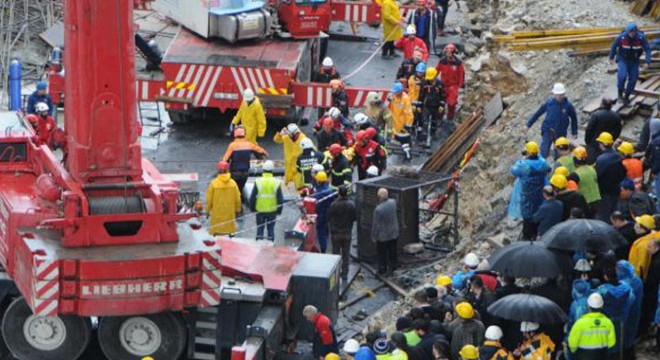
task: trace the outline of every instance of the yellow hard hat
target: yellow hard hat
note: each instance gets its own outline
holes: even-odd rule
[[[434,68],[430,67],[429,69],[428,67],[425,73],[425,79],[428,80],[432,80],[436,78],[437,76],[437,70]]]
[[[610,133],[606,132],[601,132],[603,133],[600,133],[596,140],[597,141],[605,145],[612,145],[614,141],[613,137]]]
[[[655,220],[653,216],[646,214],[635,218],[636,223],[637,223],[643,227],[648,230],[652,230],[655,229]]]
[[[461,302],[455,306],[455,310],[459,317],[463,318],[464,319],[470,319],[474,317],[474,310],[471,304],[467,302]]]
[[[150,356],[146,356],[141,359],[142,360],[154,360],[154,358]]]
[[[552,176],[550,180],[550,184],[554,187],[561,190],[566,188],[568,182],[566,176],[560,174],[556,174]]]
[[[525,151],[527,155],[537,155],[539,152],[539,147],[538,143],[534,142],[535,141],[530,141],[525,144]]]
[[[629,156],[633,154],[634,152],[634,146],[629,142],[622,142],[620,146],[617,148],[620,153],[626,156]]]
[[[320,183],[324,183],[328,181],[328,176],[326,172],[324,171],[319,171],[315,176],[315,180]]]
[[[565,137],[559,137],[555,142],[555,147],[558,148],[564,146],[570,146],[570,141]]]
[[[553,174],[556,175],[562,175],[566,177],[570,174],[570,173],[569,169],[563,166],[560,166],[556,168]]]
[[[325,360],[341,360],[340,356],[338,354],[331,352],[332,353],[328,353],[325,357]]]
[[[445,275],[439,275],[436,280],[437,287],[438,286],[447,286],[452,284],[452,282],[451,278]]]
[[[585,160],[587,157],[587,151],[585,147],[581,146],[574,148],[572,155],[574,157],[581,160]]]
[[[464,346],[463,347],[458,354],[464,359],[468,360],[479,359],[479,353],[478,348],[473,345],[469,344]]]

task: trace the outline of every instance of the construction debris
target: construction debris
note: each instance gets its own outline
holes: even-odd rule
[[[572,56],[591,55],[597,55],[609,50],[613,41],[621,32],[623,28],[593,28],[588,29],[545,30],[513,32],[509,35],[497,36],[493,39],[498,43],[506,46],[512,51],[549,50],[569,49],[573,50]],[[647,38],[652,39],[660,37],[660,27],[655,26],[651,27],[641,27],[641,30],[645,32]]]

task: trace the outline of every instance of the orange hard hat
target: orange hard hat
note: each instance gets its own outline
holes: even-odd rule
[[[366,138],[366,131],[362,130],[361,130],[357,132],[356,137],[357,141],[360,142],[364,141]]]
[[[337,79],[334,79],[329,82],[330,86],[334,89],[340,88],[343,85],[341,80]]]
[[[229,163],[225,161],[221,161],[217,164],[216,168],[218,171],[225,172],[229,171]]]
[[[377,134],[377,130],[375,128],[371,127],[370,127],[365,130],[366,137],[370,139],[374,139],[375,138]]]
[[[322,126],[327,128],[331,128],[334,127],[334,121],[332,118],[328,117],[326,117],[322,122]]]
[[[241,137],[245,137],[246,133],[244,128],[240,127],[238,127],[234,129],[234,137],[240,138]]]
[[[337,143],[335,143],[331,145],[330,144],[329,151],[332,156],[336,156],[342,153],[343,149],[341,145]]]

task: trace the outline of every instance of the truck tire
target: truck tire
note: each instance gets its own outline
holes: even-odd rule
[[[68,316],[50,317],[34,315],[23,298],[19,297],[13,301],[3,316],[2,325],[2,332],[5,343],[13,354],[20,359],[36,359],[45,360],[78,359],[86,349],[91,337],[91,328],[89,319],[76,316]]]
[[[167,110],[170,120],[173,125],[181,125],[188,124],[191,122],[192,118],[190,114],[187,110]]]
[[[179,316],[168,312],[141,316],[105,317],[99,321],[98,338],[103,354],[110,360],[139,360],[148,355],[159,360],[177,360],[185,349],[187,336],[185,326]]]

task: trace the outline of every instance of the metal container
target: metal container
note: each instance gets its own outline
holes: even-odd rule
[[[243,40],[262,38],[270,34],[271,32],[272,18],[270,13],[264,9],[232,15],[216,15],[210,14],[209,35],[212,37],[218,37],[233,43]]]
[[[371,240],[371,229],[373,222],[373,211],[379,203],[377,193],[379,188],[386,188],[389,192],[389,197],[397,200],[397,206],[400,235],[396,246],[400,252],[406,244],[414,243],[419,241],[419,186],[424,183],[420,180],[387,175],[365,180],[357,182],[356,201],[356,206],[358,210],[358,259],[365,261],[373,261],[377,260],[376,246]]]

